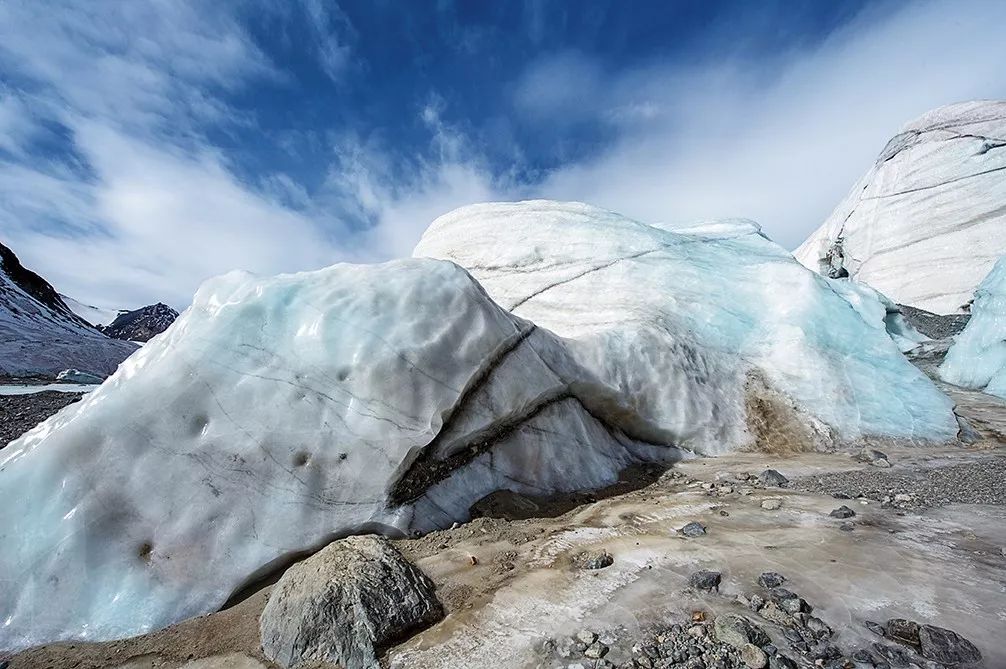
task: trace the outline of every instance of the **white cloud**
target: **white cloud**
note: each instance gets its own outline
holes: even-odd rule
[[[184,307],[203,278],[236,268],[271,273],[324,266],[338,259],[338,253],[319,226],[292,208],[303,204],[303,194],[281,174],[268,179],[264,193],[240,181],[203,135],[205,127],[246,122],[220,101],[220,92],[236,90],[255,79],[280,77],[233,17],[210,2],[98,2],[73,5],[40,2],[0,4],[0,67],[29,84],[33,117],[16,110],[11,122],[0,108],[0,122],[25,134],[24,122],[57,124],[65,129],[62,151],[73,157],[36,155],[0,162],[0,219],[4,236],[27,265],[39,271],[61,290],[85,302],[133,308],[158,299]]]
[[[585,65],[554,66],[536,69],[535,90],[548,90],[550,83],[539,74],[546,71],[564,100],[588,100],[597,118],[613,119],[629,110],[645,110],[635,124],[621,125],[623,133],[615,146],[590,161],[557,169],[535,192],[548,198],[585,200],[645,221],[674,222],[721,216],[743,216],[759,220],[772,237],[792,248],[822,222],[902,124],[932,108],[966,99],[1006,97],[1006,42],[999,33],[1006,19],[1006,5],[995,2],[928,2],[902,5],[896,13],[867,12],[815,47],[782,54],[771,64],[719,60],[687,69],[657,66],[612,76],[599,83],[583,76]],[[571,84],[584,81],[590,96],[569,90]],[[526,95],[518,94],[517,106],[523,105]]]

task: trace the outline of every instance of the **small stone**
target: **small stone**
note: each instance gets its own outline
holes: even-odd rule
[[[603,569],[612,565],[614,561],[613,556],[605,551],[593,554],[589,554],[584,557],[582,563],[584,569],[591,570],[596,570]]]
[[[830,512],[831,517],[844,519],[853,517],[856,515],[855,511],[846,505],[842,505],[842,506]]]
[[[908,503],[913,501],[913,495],[901,493],[894,496],[894,503]]]
[[[765,605],[765,600],[759,595],[756,594],[751,596],[748,605],[750,609],[756,612],[760,611]]]
[[[890,462],[886,459],[878,459],[870,462],[871,465],[880,468],[890,468],[891,466]]]
[[[944,664],[975,663],[982,659],[981,653],[973,643],[951,630],[930,625],[922,625],[918,632],[922,655],[927,658]]]
[[[855,455],[855,459],[859,461],[874,464],[879,461],[884,461],[889,467],[888,457],[886,454],[878,450],[867,447],[865,447]]]
[[[775,602],[769,602],[762,607],[758,612],[765,619],[783,626],[793,624],[792,617],[785,613]]]
[[[792,598],[784,599],[777,603],[780,607],[780,608],[791,615],[795,615],[806,611],[810,608],[806,601],[798,597],[794,597]]]
[[[576,639],[585,644],[589,646],[594,643],[597,639],[597,634],[592,631],[588,630],[580,630],[576,635]]]
[[[768,589],[779,588],[787,579],[782,575],[776,572],[763,572],[758,578],[758,584],[763,587]]]
[[[886,636],[892,639],[915,646],[920,644],[919,634],[920,630],[918,623],[904,619],[896,618],[888,620],[885,627],[886,631]]]
[[[599,659],[604,657],[609,652],[609,648],[605,645],[599,642],[594,642],[584,652],[584,656],[593,659]]]
[[[776,654],[770,657],[769,662],[769,669],[797,669],[797,664],[792,660],[784,656]]]
[[[763,669],[768,663],[768,657],[766,653],[754,644],[748,643],[741,649],[740,658],[746,665],[752,669]]]
[[[701,536],[706,534],[706,527],[696,521],[692,521],[681,528],[680,533],[688,537],[693,538]]]
[[[742,616],[734,614],[723,614],[716,617],[714,625],[716,636],[720,641],[739,650],[748,644],[760,646],[770,643],[771,639],[763,630],[748,619]]]
[[[776,470],[772,469],[767,469],[759,475],[759,480],[764,484],[768,486],[780,487],[784,487],[788,485],[789,481],[786,477]]]
[[[864,620],[864,626],[868,629],[875,634],[883,637],[886,636],[886,630],[884,626],[874,621]]]
[[[776,497],[771,499],[766,499],[761,502],[761,508],[767,510],[776,510],[780,509],[782,505],[782,501]]]
[[[809,616],[805,622],[806,627],[820,639],[832,637],[834,631],[821,619],[813,616]]]
[[[694,638],[701,638],[707,636],[707,631],[705,627],[701,625],[694,625],[689,627],[686,634]]]
[[[839,529],[846,532],[853,531],[855,527],[854,523],[847,521],[840,524]]]
[[[689,581],[690,586],[698,590],[707,591],[718,590],[721,580],[721,572],[702,570],[691,574]]]

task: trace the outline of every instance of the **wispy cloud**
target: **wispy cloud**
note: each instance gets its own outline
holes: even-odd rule
[[[901,5],[897,11],[868,11],[820,44],[755,63],[728,58],[721,53],[688,67],[659,64],[597,78],[598,64],[580,61],[565,53],[534,65],[527,79],[545,102],[558,113],[573,105],[575,114],[593,113],[597,118],[620,123],[619,140],[601,155],[585,162],[559,167],[534,192],[553,198],[585,200],[646,221],[679,223],[698,218],[738,216],[754,218],[779,242],[793,248],[821,223],[901,125],[932,108],[963,100],[1006,96],[1006,42],[999,33],[1006,18],[1006,4],[983,2],[927,2]],[[517,109],[526,107],[526,88],[518,88]]]
[[[326,236],[309,220],[279,202],[274,193],[262,192],[240,181],[205,136],[208,129],[250,122],[223,102],[221,92],[232,92],[254,80],[281,78],[234,17],[208,2],[96,3],[77,4],[35,2],[0,4],[0,67],[11,73],[30,100],[31,116],[17,97],[4,96],[0,112],[9,158],[0,162],[0,221],[14,248],[62,289],[85,301],[98,301],[115,306],[135,306],[155,298],[184,306],[202,279],[235,268],[272,272],[322,266],[339,257]],[[62,134],[60,143],[27,157],[12,151],[14,141],[33,132],[30,122],[38,132],[56,126]]]
[[[720,215],[757,218],[777,241],[792,247],[823,220],[901,124],[933,107],[965,99],[1006,96],[1006,44],[997,33],[1006,18],[1006,5],[986,0],[964,3],[936,0],[867,11],[825,40],[749,62],[727,46],[672,62],[654,62],[618,69],[581,51],[549,46],[548,27],[537,3],[528,3],[528,25],[544,49],[512,80],[492,83],[506,94],[493,119],[467,118],[456,97],[432,93],[401,111],[402,124],[414,124],[428,144],[406,155],[378,131],[317,125],[289,130],[288,142],[305,144],[330,161],[318,167],[318,178],[298,180],[269,164],[246,171],[220,139],[236,129],[255,132],[258,119],[227,102],[261,82],[284,85],[291,76],[270,59],[250,35],[243,4],[198,1],[58,3],[38,1],[0,4],[0,64],[7,86],[0,89],[0,231],[25,261],[74,297],[111,306],[134,306],[160,299],[183,307],[202,279],[237,267],[267,273],[316,267],[343,259],[373,260],[408,254],[430,221],[454,207],[483,200],[542,197],[588,201],[649,222],[675,223]],[[367,71],[366,63],[356,68],[353,27],[334,3],[305,0],[295,10],[307,16],[305,47],[330,80]],[[601,127],[606,141],[542,174],[526,165],[514,127],[575,139],[579,126]],[[506,146],[506,160],[486,149],[490,139]]]

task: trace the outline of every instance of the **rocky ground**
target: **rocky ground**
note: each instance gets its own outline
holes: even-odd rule
[[[489,516],[419,538],[398,540],[394,544],[432,579],[447,615],[441,622],[385,651],[381,661],[385,667],[517,667],[607,668],[858,667],[952,667],[923,656],[920,643],[904,643],[889,635],[887,621],[901,619],[955,631],[976,646],[984,658],[975,667],[1006,667],[1006,649],[999,638],[1006,613],[1006,509],[1001,495],[976,490],[973,499],[961,499],[962,476],[988,470],[1001,475],[1005,452],[984,442],[971,449],[887,449],[890,467],[879,467],[847,454],[802,454],[783,458],[752,453],[686,461],[667,471],[636,471],[619,486],[568,502],[499,496],[479,506]],[[266,585],[226,610],[141,637],[108,643],[56,645],[27,652],[11,659],[11,669],[43,667],[185,667],[189,669],[272,667],[259,647],[258,619],[273,586]],[[893,499],[834,499],[843,485],[850,497],[874,487]],[[744,644],[731,630],[749,623],[758,628]],[[847,481],[876,481],[859,492]],[[912,503],[894,502],[896,495],[914,495]],[[941,484],[954,490],[928,492]]]
[[[19,395],[0,395],[0,449],[36,425],[66,406],[80,400],[83,395],[76,393],[49,391]]]

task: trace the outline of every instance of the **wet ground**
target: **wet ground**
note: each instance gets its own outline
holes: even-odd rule
[[[511,520],[483,518],[417,539],[395,543],[434,580],[448,615],[442,622],[387,652],[388,667],[576,667],[576,661],[558,655],[557,647],[585,628],[610,642],[604,661],[618,666],[631,656],[633,643],[652,628],[735,612],[759,619],[742,599],[759,593],[758,574],[769,570],[786,575],[788,587],[815,606],[814,614],[835,631],[831,642],[850,655],[879,641],[863,623],[901,616],[955,630],[974,642],[984,655],[983,667],[1006,667],[1006,645],[1000,640],[1006,614],[1006,508],[1000,504],[950,504],[934,507],[904,508],[867,499],[837,499],[827,494],[794,489],[820,477],[874,469],[846,454],[804,454],[783,458],[761,454],[739,454],[683,462],[636,490],[624,489],[597,501],[584,500],[568,511],[542,503],[552,517]],[[54,646],[25,653],[13,659],[10,668],[119,666],[208,668],[268,666],[257,646],[257,618],[268,592],[267,588],[230,609],[143,637],[109,643]],[[1006,456],[986,442],[973,449],[888,449],[891,467],[883,472],[902,476],[943,467],[971,466]],[[690,575],[702,568],[723,574],[719,592],[697,592],[687,584]],[[766,487],[749,476],[772,467],[791,479],[791,488]],[[779,648],[793,655],[782,627],[759,620]],[[612,564],[600,569],[584,569],[584,558],[606,552]],[[689,539],[677,531],[692,520],[706,526],[706,534]],[[850,519],[833,518],[829,513],[844,503],[856,512]],[[580,657],[584,667],[596,665]]]

